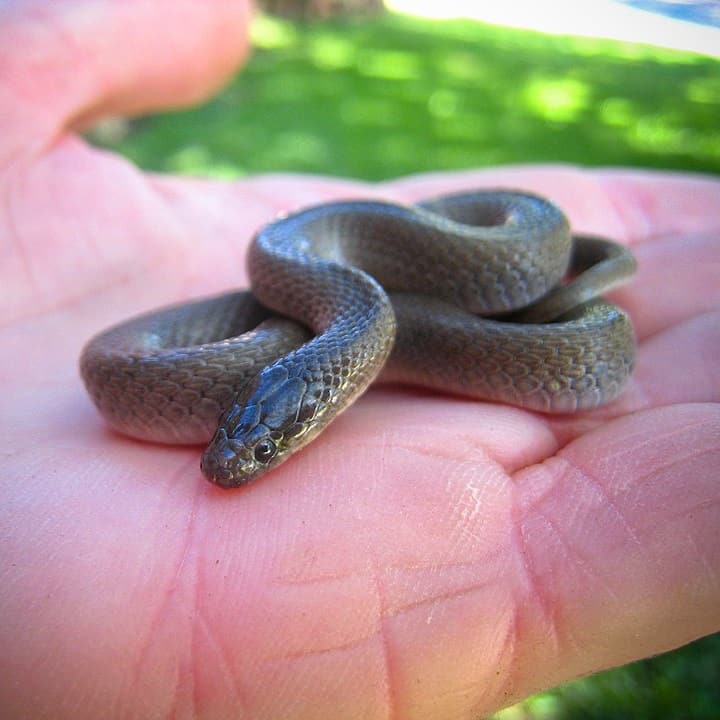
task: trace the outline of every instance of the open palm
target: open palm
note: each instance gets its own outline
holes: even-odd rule
[[[144,175],[123,160],[90,147],[66,129],[102,114],[176,104],[200,97],[224,77],[243,54],[247,17],[242,3],[166,2],[141,4],[68,3],[49,11],[39,2],[11,3],[0,18],[1,74],[0,346],[3,581],[0,585],[0,701],[8,717],[399,718],[472,718],[570,678],[680,645],[720,627],[720,407],[720,183],[695,177],[545,167],[408,178],[379,186],[295,176],[261,177],[231,184]],[[110,323],[159,305],[247,284],[243,255],[253,231],[279,211],[341,197],[378,196],[406,202],[453,190],[495,186],[528,189],[554,198],[569,215],[576,229],[605,234],[633,245],[641,270],[631,285],[613,297],[632,313],[640,345],[637,370],[625,395],[609,408],[573,418],[557,418],[410,389],[374,388],[303,452],[258,483],[227,493],[201,479],[198,448],[170,448],[128,440],[107,430],[81,387],[76,360],[85,340]]]

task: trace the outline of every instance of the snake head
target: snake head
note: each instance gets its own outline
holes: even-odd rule
[[[271,432],[263,426],[256,427],[254,432],[236,438],[228,435],[225,426],[219,426],[201,460],[201,469],[206,478],[213,483],[225,488],[239,487],[258,477],[278,463],[274,461],[278,454],[279,437],[273,438]]]
[[[221,416],[218,427],[201,460],[201,470],[208,480],[224,488],[232,488],[246,484],[283,462],[287,457],[312,439],[323,426],[320,419],[331,395],[330,389],[316,382],[309,382],[299,377],[293,377],[284,365],[277,363],[264,369],[250,386],[237,397],[229,409]]]

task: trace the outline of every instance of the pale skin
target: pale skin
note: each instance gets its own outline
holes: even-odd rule
[[[230,183],[145,175],[125,160],[89,147],[73,130],[109,113],[134,113],[198,101],[218,88],[246,55],[248,11],[242,2],[46,3],[7,3],[0,12],[0,288],[0,460],[3,493],[0,529],[0,707],[12,718],[395,718],[475,718],[568,679],[676,647],[720,628],[720,310],[720,184],[707,178],[635,171],[586,171],[569,167],[528,167],[405,178],[377,186],[319,177],[265,176]],[[280,211],[341,197],[378,196],[406,202],[452,190],[496,186],[518,187],[551,196],[567,211],[576,229],[605,234],[633,246],[641,267],[633,283],[612,296],[633,315],[639,342],[638,366],[624,397],[604,411],[561,419],[409,389],[374,388],[313,444],[265,479],[238,491],[221,491],[202,480],[198,448],[170,448],[128,440],[107,430],[84,393],[76,368],[82,343],[112,322],[160,305],[247,284],[242,258],[253,231]]]

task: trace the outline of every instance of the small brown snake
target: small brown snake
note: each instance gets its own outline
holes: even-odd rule
[[[384,377],[545,412],[562,413],[594,408],[617,397],[634,366],[635,342],[629,316],[597,296],[628,279],[635,270],[635,260],[625,247],[600,238],[572,237],[565,216],[553,203],[532,194],[497,190],[450,195],[409,207],[374,201],[337,202],[312,207],[270,223],[256,234],[248,255],[252,292],[237,292],[161,310],[117,325],[92,339],[81,354],[81,372],[90,395],[110,426],[126,434],[160,443],[210,443],[200,464],[207,479],[225,488],[242,485],[272,469],[310,441],[340,412],[349,406],[384,369]]]

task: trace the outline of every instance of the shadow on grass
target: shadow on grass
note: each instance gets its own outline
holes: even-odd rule
[[[720,62],[708,58],[606,41],[547,36],[531,32],[497,28],[468,21],[431,22],[388,15],[376,19],[303,25],[261,18],[255,28],[256,51],[252,59],[220,96],[196,109],[136,120],[121,141],[104,142],[98,132],[93,139],[122,151],[145,169],[226,176],[288,170],[333,174],[375,180],[415,172],[522,162],[570,162],[591,165],[627,165],[720,172]]]

